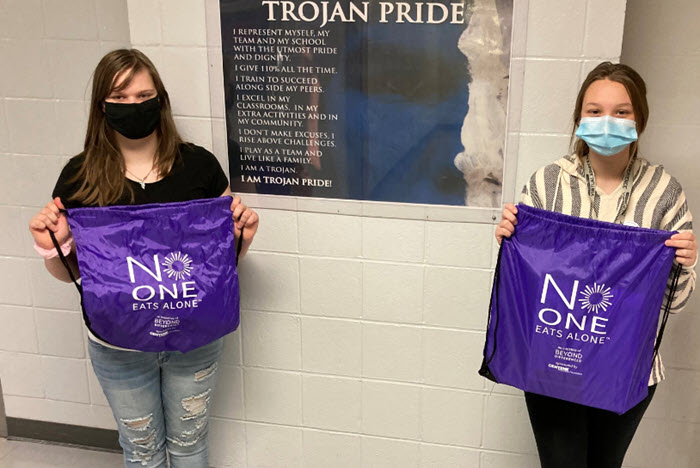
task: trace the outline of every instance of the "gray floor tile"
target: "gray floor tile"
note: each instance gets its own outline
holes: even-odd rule
[[[13,450],[15,446],[11,444],[11,442],[4,438],[0,438],[0,460],[1,460],[9,454],[11,450]]]
[[[123,467],[122,454],[95,451],[63,446],[21,441],[3,441],[6,443],[0,445],[0,453],[8,452],[4,457],[0,455],[0,468],[117,468]]]

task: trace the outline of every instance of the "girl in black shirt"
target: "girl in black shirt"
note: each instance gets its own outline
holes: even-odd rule
[[[76,278],[80,275],[69,226],[60,209],[74,207],[176,202],[221,196],[232,196],[226,176],[215,157],[205,149],[182,141],[174,124],[169,98],[158,73],[150,60],[139,51],[122,49],[108,53],[99,63],[94,74],[88,128],[83,152],[70,160],[61,173],[53,192],[53,198],[30,222],[30,230],[35,240],[35,248],[45,259],[46,269],[57,278],[67,282],[71,279],[50,239],[49,231],[53,231]],[[209,407],[223,346],[220,339],[187,353],[173,352],[150,353],[118,348],[90,335],[89,351],[93,367],[116,419],[126,467],[166,467],[168,457],[172,467],[208,467],[207,435]],[[240,256],[245,255],[257,231],[259,217],[237,197],[232,197],[231,209],[235,225],[235,238],[243,236]]]

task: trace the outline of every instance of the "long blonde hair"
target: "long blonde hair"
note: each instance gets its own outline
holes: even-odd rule
[[[154,65],[143,53],[136,49],[120,49],[108,53],[100,60],[93,74],[92,91],[87,130],[83,152],[84,159],[76,175],[70,182],[80,184],[78,189],[71,198],[85,205],[103,206],[116,203],[127,190],[132,201],[134,197],[133,189],[126,181],[124,159],[119,150],[113,129],[107,124],[103,107],[105,100],[112,92],[121,90],[128,87],[135,74],[147,69],[152,79],[161,105],[160,125],[156,128],[158,143],[154,163],[154,171],[164,176],[169,173],[179,153],[179,146],[183,142],[176,128],[173,118],[168,94]],[[114,87],[117,77],[123,75],[123,79],[118,87]]]
[[[576,101],[573,117],[574,122],[571,140],[574,148],[574,152],[580,159],[589,153],[589,146],[582,140],[575,137],[575,132],[580,122],[584,96],[590,85],[594,82],[600,80],[608,80],[620,83],[625,87],[632,104],[635,118],[637,134],[641,135],[646,127],[649,114],[649,109],[646,94],[646,84],[640,75],[632,68],[623,64],[614,64],[610,62],[603,62],[594,68],[588,75],[581,86]],[[636,157],[638,150],[638,141],[630,144],[630,157]]]

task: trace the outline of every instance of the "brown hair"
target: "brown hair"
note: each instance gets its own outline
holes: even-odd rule
[[[182,142],[173,120],[169,96],[154,65],[143,53],[136,49],[119,49],[108,53],[100,60],[93,74],[92,91],[87,130],[83,152],[84,159],[76,175],[71,182],[80,182],[79,188],[71,198],[87,205],[103,206],[116,203],[127,190],[133,202],[133,188],[126,182],[124,159],[119,150],[113,129],[107,124],[103,107],[105,99],[114,91],[122,90],[128,86],[136,73],[146,69],[152,78],[161,107],[160,125],[156,128],[158,143],[154,163],[154,170],[164,176],[169,173],[179,153],[179,146]],[[124,73],[124,78],[118,88],[114,87],[116,78]]]
[[[604,62],[594,68],[588,75],[582,84],[577,97],[573,117],[574,127],[573,125],[572,139],[575,154],[580,158],[588,154],[590,148],[583,140],[575,138],[575,132],[580,122],[584,97],[586,92],[592,83],[599,80],[608,80],[620,83],[625,87],[631,101],[635,117],[637,133],[641,136],[647,124],[649,111],[646,95],[646,84],[640,75],[633,69],[627,65]],[[630,146],[630,157],[636,157],[638,150],[638,142],[633,142]]]

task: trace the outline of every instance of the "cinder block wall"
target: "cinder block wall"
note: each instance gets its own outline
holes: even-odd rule
[[[647,83],[650,111],[650,118],[646,133],[640,138],[640,150],[643,156],[657,164],[661,164],[680,181],[688,198],[689,207],[695,216],[695,231],[697,235],[700,216],[700,148],[697,144],[697,136],[700,130],[700,83],[697,78],[700,74],[700,40],[694,19],[700,15],[700,3],[687,0],[665,4],[648,0],[628,1],[622,53],[622,61],[638,70]],[[635,466],[645,467],[660,466],[700,466],[700,400],[697,395],[700,388],[700,342],[696,339],[700,327],[700,298],[696,292],[680,316],[671,317],[662,349],[668,380],[659,386],[655,399],[632,445],[628,461]]]
[[[102,55],[112,49],[130,45],[126,2],[115,0],[8,0],[0,4],[0,223],[0,373],[7,416],[101,427],[113,427],[112,417],[87,361],[86,344],[76,292],[73,286],[56,282],[45,270],[43,262],[32,249],[32,241],[27,225],[32,216],[48,202],[59,172],[69,157],[80,151],[85,136],[89,77]]]
[[[460,221],[440,222],[386,217],[354,203],[247,197],[262,215],[260,231],[253,250],[241,265],[243,292],[242,328],[230,336],[212,414],[212,462],[215,466],[398,467],[537,467],[535,448],[522,397],[516,391],[488,384],[477,375],[496,248],[491,224]],[[8,416],[111,428],[115,425],[88,364],[74,290],[51,280],[31,250],[26,224],[33,213],[46,201],[62,163],[82,146],[87,79],[103,51],[130,44],[146,52],[158,66],[173,100],[177,123],[187,138],[212,150],[227,168],[217,0],[41,1],[5,1],[0,31],[3,63],[17,63],[16,70],[1,75],[0,148],[1,155],[0,216],[7,228],[0,231],[0,319],[11,326],[0,328],[0,371]],[[580,81],[598,61],[620,59],[626,1],[516,0],[508,145],[511,164],[505,192],[514,195],[534,170],[564,154],[569,143],[572,107]],[[628,459],[629,467],[690,466],[691,443],[694,439],[696,406],[685,390],[697,387],[695,373],[686,371],[693,361],[667,342],[673,369],[650,413]],[[691,333],[672,323],[672,335]]]

